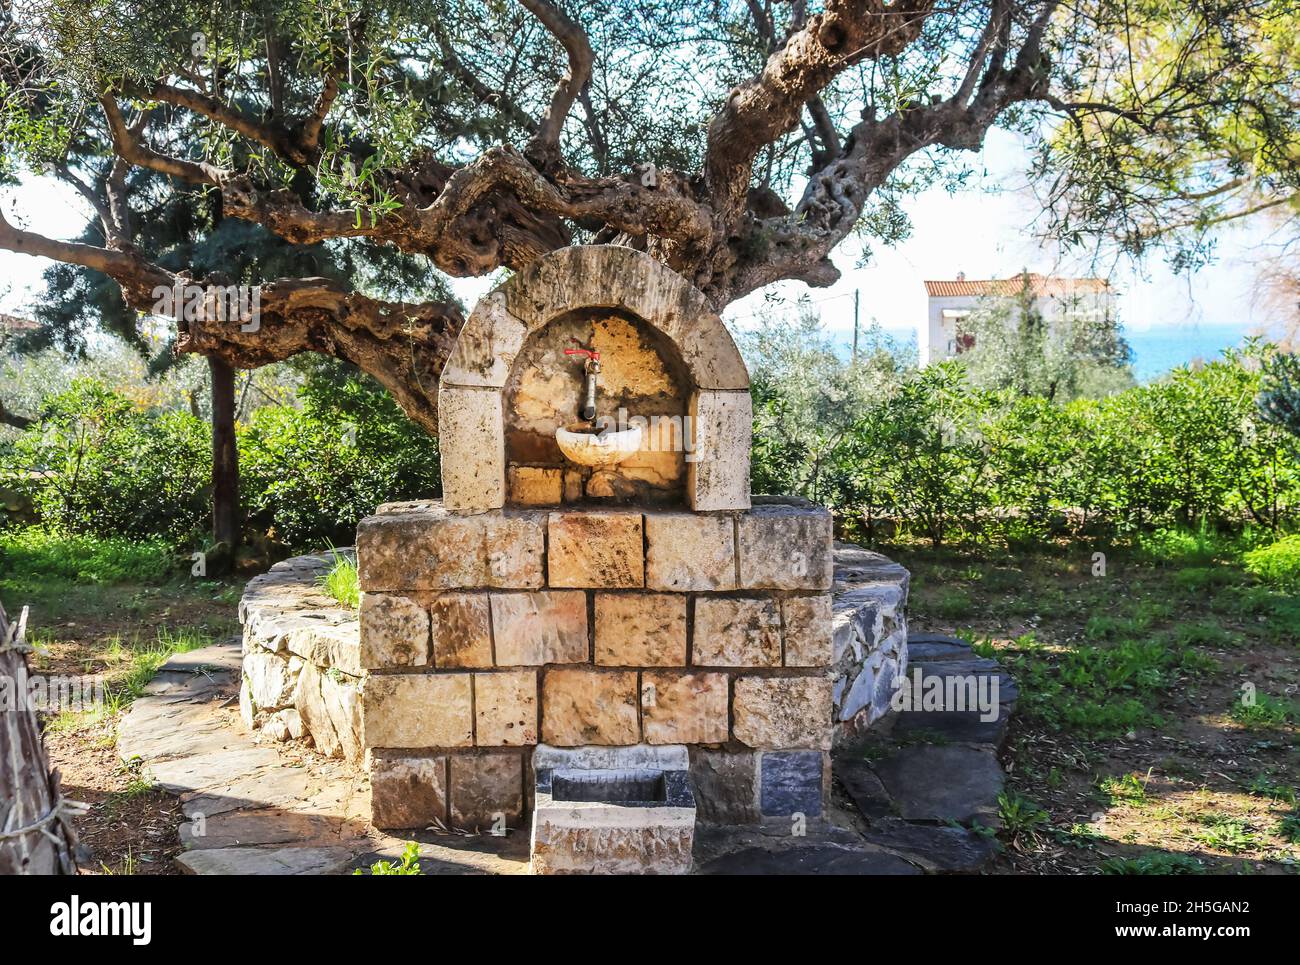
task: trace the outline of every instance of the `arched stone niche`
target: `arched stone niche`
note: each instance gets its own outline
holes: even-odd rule
[[[483,298],[474,309],[440,378],[439,414],[444,507],[453,511],[483,511],[518,503],[593,502],[684,502],[697,512],[749,509],[749,463],[752,421],[748,373],[728,331],[702,294],[677,274],[641,252],[618,246],[573,246],[549,254]],[[614,416],[620,404],[633,417],[683,417],[684,452],[663,451],[673,423],[661,420],[654,451],[639,453],[614,471],[577,473],[564,463],[553,440],[554,427],[574,420],[582,381],[581,365],[561,351],[589,338],[603,354],[597,415]]]

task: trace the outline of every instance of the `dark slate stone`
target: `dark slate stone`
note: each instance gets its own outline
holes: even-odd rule
[[[872,770],[868,762],[860,758],[836,756],[832,761],[832,772],[862,815],[870,819],[888,816],[895,813],[893,804],[880,780]]]
[[[909,661],[923,661],[927,662],[958,659],[962,659],[973,655],[969,645],[961,641],[933,640],[918,640],[910,634],[908,640]]]
[[[978,873],[991,861],[999,849],[995,839],[959,827],[912,824],[898,819],[885,819],[873,822],[864,837],[866,843],[898,855],[932,873],[967,874]]]
[[[997,719],[988,721],[982,720],[979,712],[917,711],[896,714],[896,721],[891,734],[896,737],[932,736],[948,743],[973,743],[1000,747],[1004,741],[1014,704],[1002,703]]]
[[[1004,787],[1004,776],[992,749],[959,745],[914,745],[901,748],[884,760],[874,763],[873,767],[902,818],[909,820],[969,823],[977,821],[986,826],[996,826],[998,810],[997,799]]]
[[[821,751],[790,751],[785,752],[766,752],[761,755],[760,770],[760,810],[765,817],[786,816],[799,812],[813,818],[822,814],[822,775],[823,761]]]
[[[750,848],[723,855],[704,864],[698,869],[698,873],[712,875],[914,875],[920,873],[919,869],[901,858],[888,852],[812,845],[777,849]]]

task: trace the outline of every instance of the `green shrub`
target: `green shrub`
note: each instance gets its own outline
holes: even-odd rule
[[[358,571],[355,558],[335,552],[333,556],[333,564],[330,570],[320,578],[320,585],[337,601],[345,606],[355,609],[359,607],[360,594]]]
[[[1286,586],[1300,586],[1300,533],[1282,539],[1269,545],[1247,552],[1243,558],[1247,571],[1270,583]]]
[[[29,495],[45,527],[58,533],[76,533],[110,537],[165,538],[177,543],[193,540],[209,516],[210,436],[206,423],[185,412],[159,413],[142,409],[125,396],[94,380],[76,380],[68,390],[46,400],[40,419],[17,439],[0,475],[5,485]]]
[[[383,502],[434,496],[440,491],[440,467],[436,442],[422,429],[405,417],[390,396],[367,381],[349,378],[339,383],[322,379],[310,381],[302,393],[302,408],[272,407],[259,410],[249,425],[240,429],[241,498],[251,524],[295,548],[316,548],[323,544],[350,543],[357,523]]]

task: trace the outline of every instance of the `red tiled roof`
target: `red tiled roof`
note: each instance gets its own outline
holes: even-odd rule
[[[1110,286],[1106,280],[1098,278],[1057,278],[1034,273],[1004,279],[982,280],[928,280],[924,282],[928,297],[1013,296],[1022,292],[1027,283],[1033,295],[1038,297],[1071,294],[1099,294],[1109,292]]]

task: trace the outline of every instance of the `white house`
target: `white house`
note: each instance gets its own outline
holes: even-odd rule
[[[1095,318],[1103,317],[1113,310],[1114,293],[1107,280],[1096,278],[1057,278],[1034,273],[1023,273],[1006,279],[967,280],[962,272],[954,280],[928,280],[924,282],[928,298],[927,322],[919,329],[918,345],[921,365],[956,356],[974,346],[973,336],[958,333],[958,324],[987,298],[1014,298],[1022,294],[1028,285],[1036,309],[1048,323],[1069,316]]]

